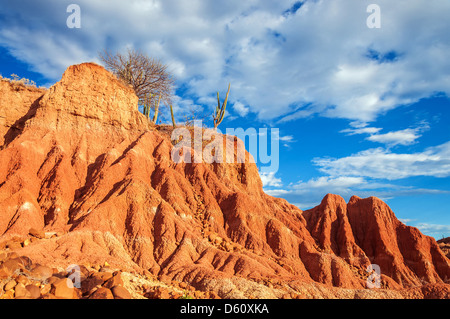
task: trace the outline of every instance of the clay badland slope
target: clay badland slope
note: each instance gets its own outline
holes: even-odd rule
[[[131,89],[121,84],[114,76],[98,65],[87,63],[69,67],[59,82],[46,91],[27,89],[16,91],[6,83],[1,83],[0,115],[3,144],[0,153],[0,241],[28,234],[30,228],[59,233],[57,237],[32,243],[18,250],[38,263],[54,265],[109,263],[121,269],[146,269],[163,280],[178,280],[188,282],[201,290],[212,290],[224,297],[279,297],[287,292],[314,297],[424,297],[428,294],[445,298],[449,296],[450,261],[442,252],[434,239],[423,235],[415,228],[402,224],[386,204],[377,198],[362,199],[354,197],[347,203],[339,196],[327,195],[318,207],[304,212],[284,200],[269,196],[264,193],[256,164],[202,164],[174,163],[171,159],[172,143],[168,135],[148,122],[138,111],[138,100]],[[366,290],[367,267],[371,264],[380,265],[382,290]],[[236,144],[243,142],[229,136],[222,136]]]

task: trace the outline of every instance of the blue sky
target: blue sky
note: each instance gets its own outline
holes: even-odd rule
[[[279,170],[262,175],[268,194],[285,198],[304,209],[318,205],[325,194],[336,193],[348,200],[351,195],[379,197],[386,201],[401,220],[436,238],[450,235],[450,58],[450,0],[355,1],[351,0],[264,1],[260,0],[120,1],[54,0],[42,1],[20,0],[3,2],[0,8],[0,72],[4,77],[14,73],[48,87],[60,79],[63,72],[70,65],[89,61],[98,62],[98,52],[106,48],[113,51],[136,48],[167,63],[177,79],[177,89],[173,105],[179,122],[193,110],[210,121],[217,89],[224,96],[229,81],[231,86],[228,114],[220,128],[278,128],[280,132]],[[67,5],[77,3],[81,9],[81,29],[67,28]],[[366,23],[369,14],[366,8],[373,2],[381,7],[381,28],[369,29]]]

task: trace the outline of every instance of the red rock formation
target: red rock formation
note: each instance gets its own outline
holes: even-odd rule
[[[68,67],[61,80],[30,104],[15,134],[7,139],[0,153],[0,240],[28,234],[30,228],[59,233],[56,238],[40,240],[20,249],[20,253],[30,257],[36,262],[52,266],[105,262],[123,269],[145,269],[163,278],[187,281],[200,289],[215,291],[223,296],[244,297],[258,292],[259,296],[281,296],[289,289],[299,291],[307,284],[319,283],[324,285],[357,289],[366,288],[366,267],[372,263],[380,264],[384,284],[393,288],[421,284],[420,278],[431,283],[441,283],[450,277],[450,264],[432,239],[400,223],[384,202],[373,198],[363,200],[353,197],[348,206],[340,196],[328,195],[318,207],[305,212],[283,200],[264,194],[256,165],[247,162],[243,164],[176,164],[171,159],[172,144],[163,127],[153,127],[137,109],[137,97],[103,68],[94,64],[87,63]],[[15,93],[6,86],[0,86],[2,97]],[[269,282],[274,286],[270,291],[262,289],[260,284]]]
[[[348,205],[348,215],[357,242],[372,262],[380,266],[384,274],[390,277],[402,285],[418,285],[423,282],[432,283],[439,283],[450,278],[449,267],[449,261],[444,255],[433,238],[424,235],[416,228],[405,225],[399,221],[389,207],[383,202],[376,198],[360,199],[354,195]]]
[[[331,251],[336,255],[342,257],[351,265],[364,268],[371,264],[379,265],[384,281],[392,287],[402,286],[407,287],[420,285],[424,283],[437,283],[448,282],[450,277],[449,262],[433,238],[424,235],[416,228],[405,225],[399,221],[391,210],[383,201],[374,197],[362,199],[354,195],[347,204],[339,196],[327,195],[319,206],[304,213],[310,233],[318,242],[322,249]]]
[[[321,249],[345,259],[350,264],[356,266],[366,267],[371,263],[362,249],[356,244],[352,229],[348,218],[347,209],[347,205],[342,197],[335,195],[328,194],[322,201],[320,205],[311,210],[305,211],[303,215],[306,217],[309,232],[318,242]]]
[[[0,92],[4,93],[0,100],[0,141],[1,145],[13,138],[19,133],[25,120],[33,115],[39,99],[44,93],[46,89],[39,89],[34,87],[22,85],[5,80],[0,80]]]
[[[446,237],[448,238],[443,238],[437,241],[438,244],[441,249],[447,257],[448,258],[450,258],[450,237]]]

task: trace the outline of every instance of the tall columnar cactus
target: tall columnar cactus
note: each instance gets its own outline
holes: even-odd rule
[[[170,109],[172,121],[173,126],[174,130],[176,128],[176,124],[174,116],[172,104],[170,104]]]
[[[227,104],[227,102],[230,90],[230,85],[232,84],[229,84],[227,93],[224,101],[222,105],[220,103],[219,92],[217,92],[217,98],[218,104],[216,108],[216,110],[213,117],[214,123],[214,129],[217,130],[218,125],[222,122],[224,117]]]
[[[159,110],[159,107],[161,99],[161,95],[160,95],[157,102],[155,100],[154,110],[155,108],[154,115],[152,122],[155,124],[156,124]]]
[[[148,94],[146,98],[143,102],[143,114],[148,118],[150,118],[150,113],[152,97],[153,96],[150,92],[150,94]]]

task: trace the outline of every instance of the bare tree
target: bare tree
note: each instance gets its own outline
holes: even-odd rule
[[[136,50],[128,49],[126,54],[117,53],[113,54],[105,50],[102,54],[99,54],[100,60],[104,63],[106,68],[114,74],[121,80],[132,87],[139,99],[139,104],[144,107],[144,114],[149,117],[150,108],[153,108],[155,113],[152,121],[156,124],[160,102],[170,106],[173,94],[174,79],[167,66],[159,60],[150,57]]]

